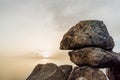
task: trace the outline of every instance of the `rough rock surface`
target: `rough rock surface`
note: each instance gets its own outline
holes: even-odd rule
[[[102,22],[104,21],[92,20],[84,20],[86,21],[81,21],[70,29],[64,36],[60,44],[60,49],[66,50],[70,50],[79,49],[85,47],[98,47],[108,50],[112,50],[114,46],[114,42],[112,38],[109,34],[107,30],[106,25]]]
[[[72,66],[68,65],[63,65],[59,66],[59,67],[66,77],[68,78],[68,75],[69,77],[71,70],[72,72]]]
[[[107,79],[103,72],[96,68],[93,68],[85,66],[83,67],[78,67],[74,68],[74,69],[71,74],[68,80],[107,80]]]
[[[109,79],[110,80],[120,80],[120,66],[114,67],[116,66],[109,68],[108,67],[106,74],[107,72],[107,75]]]
[[[44,64],[38,64],[30,75],[26,80],[67,80],[69,75],[72,70],[72,66],[70,65],[64,65],[60,66],[60,67],[55,64],[51,63],[47,63],[47,64],[42,65]]]
[[[120,64],[120,54],[118,54],[114,52],[110,52],[100,48],[90,47],[86,47],[88,48],[82,48],[78,50],[76,50],[69,52],[70,60],[74,63],[79,66],[89,66],[101,68],[111,67],[113,65],[114,66]]]

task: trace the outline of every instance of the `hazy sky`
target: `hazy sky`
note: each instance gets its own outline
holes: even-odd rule
[[[58,50],[60,41],[61,40],[64,33],[68,31],[70,27],[71,27],[77,23],[81,20],[92,19],[103,20],[107,27],[111,36],[114,38],[116,45],[114,49],[114,51],[118,51],[119,53],[120,43],[120,0],[0,0],[0,53],[16,53],[31,52],[45,50]]]

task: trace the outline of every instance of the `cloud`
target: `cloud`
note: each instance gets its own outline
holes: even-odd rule
[[[2,49],[4,45],[5,51],[7,46],[8,48],[13,47],[14,50],[16,46],[26,47],[32,49],[30,48],[36,47],[41,49],[43,46],[44,45],[50,45],[46,48],[48,49],[52,47],[50,46],[54,46],[53,49],[59,48],[59,43],[64,33],[68,31],[69,27],[70,28],[81,20],[92,19],[94,19],[103,20],[107,27],[111,35],[116,39],[119,35],[119,29],[120,22],[119,24],[120,16],[120,11],[119,9],[120,5],[120,1],[118,0],[72,0],[26,0],[0,0],[0,35],[1,43],[0,41],[1,46],[0,46]],[[117,41],[116,43],[120,45],[119,40],[118,42],[119,39],[115,40]],[[44,50],[46,47],[47,46],[44,46]]]

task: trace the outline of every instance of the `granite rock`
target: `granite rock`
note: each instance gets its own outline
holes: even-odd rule
[[[106,25],[102,22],[104,21],[92,20],[84,20],[86,21],[81,21],[70,29],[63,37],[63,38],[60,44],[60,49],[67,50],[72,50],[79,49],[85,47],[98,47],[108,50],[112,50],[114,46],[114,42],[112,38],[109,34],[107,30]]]
[[[66,77],[68,77],[69,76],[71,71],[72,71],[72,66],[68,65],[63,65],[59,66],[59,67]]]
[[[68,79],[69,80],[107,80],[107,79],[104,73],[97,68],[87,67],[89,66],[86,66],[82,67],[75,67]]]
[[[118,65],[120,64],[120,54],[118,54],[114,52],[107,51],[103,49],[99,48],[92,47],[88,47],[86,48],[82,48],[78,50],[76,50],[69,52],[70,60],[74,63],[79,66],[92,66],[93,67],[104,68],[113,66]]]
[[[115,66],[108,68],[107,67],[107,72],[106,72],[109,79],[110,80],[120,80],[120,64],[119,66]]]
[[[48,64],[38,64],[30,75],[26,80],[67,80],[69,75],[72,70],[72,66],[70,65],[64,65],[60,66],[60,67],[55,64],[51,63],[46,63]]]

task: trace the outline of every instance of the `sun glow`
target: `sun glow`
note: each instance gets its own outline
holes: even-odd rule
[[[43,54],[43,57],[47,58],[53,55],[52,54],[52,53],[48,51],[43,51],[42,56]]]

